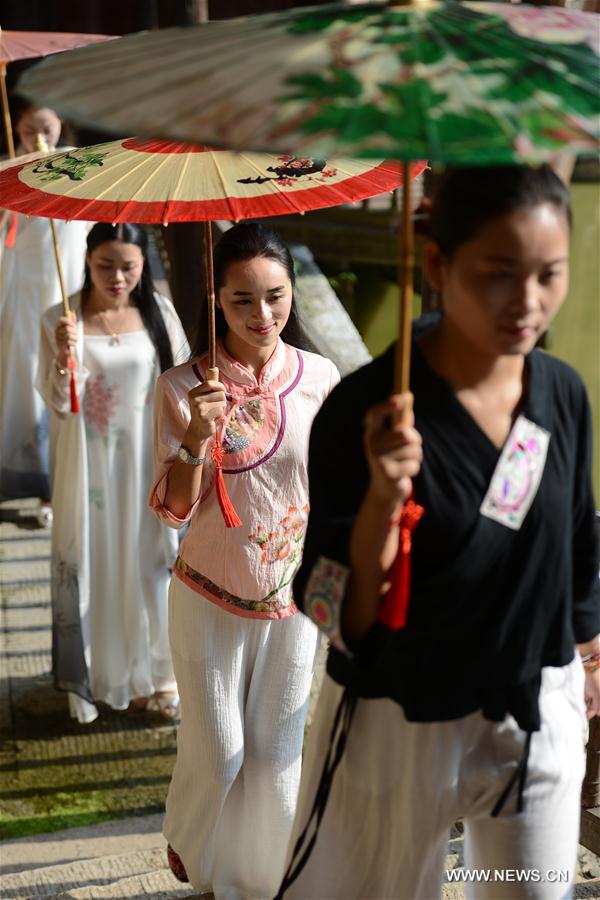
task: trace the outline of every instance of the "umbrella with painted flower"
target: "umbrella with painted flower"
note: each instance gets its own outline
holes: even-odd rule
[[[236,220],[302,212],[357,201],[396,189],[402,183],[401,164],[381,158],[365,161],[337,157],[319,159],[288,154],[243,153],[165,141],[130,138],[52,154],[22,165],[12,165],[0,173],[0,190],[4,206],[20,213],[58,218],[116,222],[161,223],[226,219]],[[425,169],[424,163],[414,163],[408,176],[413,178]]]
[[[331,5],[137,34],[107,44],[75,50],[45,62],[21,79],[20,87],[27,96],[47,102],[74,120],[112,128],[116,131],[255,150],[297,152],[324,159],[333,154],[371,158],[428,159],[449,164],[506,163],[542,157],[569,144],[577,151],[598,149],[599,15],[571,10],[485,2],[432,2],[411,6],[379,2],[350,5]]]
[[[211,234],[209,220],[254,218],[306,211],[356,201],[396,189],[402,182],[402,169],[399,163],[383,159],[367,161],[332,158],[328,160],[286,154],[277,156],[258,153],[240,153],[172,142],[131,138],[58,153],[21,165],[14,165],[0,172],[0,193],[4,207],[19,213],[71,220],[76,219],[115,222],[160,223],[206,221],[205,235],[207,290],[209,301],[209,376],[217,381]],[[217,490],[227,525],[241,524],[228,500],[223,481],[219,455],[223,451],[217,439],[213,452],[216,468]],[[412,179],[424,170],[424,163],[414,163],[408,176]]]

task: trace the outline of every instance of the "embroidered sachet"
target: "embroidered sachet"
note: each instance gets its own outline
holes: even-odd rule
[[[519,414],[510,433],[497,464],[488,489],[480,508],[480,514],[514,530],[519,529],[536,496],[544,470],[551,433]]]
[[[349,568],[337,562],[321,556],[314,565],[307,583],[304,600],[304,612],[328,638],[335,647],[345,653],[349,652],[341,636],[340,627],[341,608],[350,572]]]

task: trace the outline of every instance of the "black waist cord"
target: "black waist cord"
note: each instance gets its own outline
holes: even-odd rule
[[[287,870],[274,900],[282,900],[286,891],[297,878],[307,863],[316,842],[318,832],[327,804],[335,772],[342,759],[358,698],[349,685],[344,691],[336,711],[330,737],[328,750],[313,805],[307,823],[298,838]],[[309,831],[314,822],[314,831],[305,847]]]
[[[491,813],[491,817],[497,817],[505,805],[509,795],[514,785],[518,780],[517,808],[517,812],[522,813],[524,806],[524,793],[531,742],[532,732],[528,731],[526,734],[526,738],[522,755],[518,765],[495,805]]]

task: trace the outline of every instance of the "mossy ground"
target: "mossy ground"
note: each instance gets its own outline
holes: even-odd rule
[[[69,719],[66,697],[54,691],[49,677],[40,679],[34,689],[21,695],[15,714],[13,735],[2,742],[0,754],[0,840],[88,824],[122,816],[158,812],[163,809],[176,750],[175,729],[140,713],[117,713],[103,708],[100,718],[90,725],[82,726]]]
[[[36,501],[0,504],[0,637],[3,667],[0,671],[0,840],[104,821],[122,816],[160,812],[164,805],[176,751],[176,728],[154,714],[119,712],[101,706],[99,718],[93,724],[81,725],[69,717],[67,694],[55,691],[50,673],[51,651],[49,572],[49,532],[34,527],[31,515]]]

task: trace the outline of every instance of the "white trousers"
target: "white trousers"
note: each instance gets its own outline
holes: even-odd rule
[[[181,723],[178,734],[178,753],[167,800],[164,835],[183,861],[191,883],[198,892],[212,890],[218,900],[265,900],[274,896],[282,878],[287,847],[293,823],[299,785],[304,726],[319,632],[310,620],[299,613],[283,620],[246,619],[218,608],[173,577],[169,601],[169,632],[172,656],[181,702]]]
[[[525,736],[511,716],[500,723],[488,722],[479,712],[451,722],[407,723],[400,706],[388,699],[359,700],[342,761],[336,773],[314,850],[305,868],[285,894],[286,900],[358,899],[363,900],[431,900],[440,897],[449,832],[454,822],[463,816],[465,827],[465,870],[501,870],[478,876],[487,880],[466,884],[469,898],[539,898],[545,900],[569,897],[575,872],[580,810],[580,791],[584,770],[584,731],[583,672],[579,657],[566,667],[543,669],[540,700],[542,728],[532,736],[522,814],[516,812],[517,788],[512,791],[498,818],[489,815],[521,758]],[[290,852],[308,819],[328,746],[332,720],[343,689],[326,677],[307,743],[298,808]],[[509,870],[539,870],[539,881],[519,882]]]

